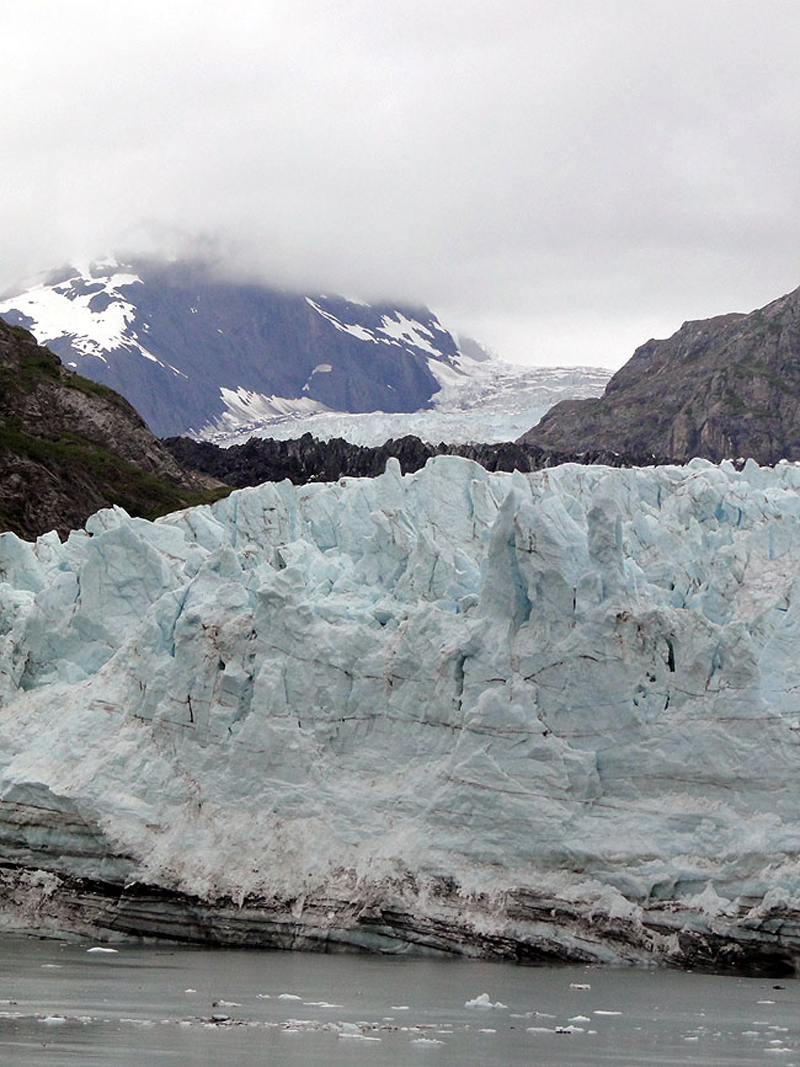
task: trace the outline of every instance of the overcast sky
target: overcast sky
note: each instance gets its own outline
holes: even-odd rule
[[[426,303],[452,328],[464,328],[516,362],[621,365],[647,337],[670,335],[685,319],[752,309],[800,285],[800,4],[795,0],[401,0],[227,0],[140,0],[126,5],[95,0],[5,0],[0,11],[3,46],[0,288],[33,271],[122,248],[175,252],[197,240],[214,242],[230,268],[280,284]]]

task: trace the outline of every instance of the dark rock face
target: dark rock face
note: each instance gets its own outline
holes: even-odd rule
[[[41,346],[23,329],[0,322],[0,530],[10,530],[28,539],[55,528],[64,537],[97,509],[117,503],[133,513],[150,517],[204,499],[215,481],[184,470],[148,429],[132,407],[119,395],[64,368],[56,355]]]
[[[448,362],[458,353],[456,342],[428,309],[360,304],[336,297],[299,295],[256,284],[242,284],[220,280],[203,264],[140,261],[128,267],[93,265],[90,278],[69,270],[66,278],[54,278],[48,286],[73,306],[91,297],[82,320],[87,331],[96,330],[96,342],[70,334],[42,333],[34,317],[37,309],[14,297],[2,303],[4,319],[29,329],[82,374],[123,394],[159,436],[198,430],[226,410],[220,389],[320,402],[333,410],[407,412],[427,407],[439,384],[429,368],[429,360]],[[125,322],[117,339],[109,342],[90,313],[106,312],[110,304],[117,304],[116,322]],[[417,346],[402,334],[402,319],[412,320],[420,330]],[[384,317],[392,321],[389,334],[384,328]]]
[[[39,930],[45,936],[75,935],[96,938],[144,937],[198,944],[325,952],[357,952],[493,959],[531,965],[566,963],[599,964],[610,957],[633,964],[659,963],[693,970],[773,979],[796,976],[800,947],[796,916],[785,917],[780,937],[771,929],[733,922],[723,935],[712,931],[706,918],[693,916],[694,932],[680,928],[686,917],[654,902],[641,923],[583,914],[577,907],[554,897],[535,897],[523,890],[509,892],[498,917],[496,901],[471,895],[469,911],[465,913],[464,895],[444,878],[433,889],[435,908],[419,908],[413,883],[386,886],[385,899],[378,901],[345,894],[336,886],[298,898],[204,899],[114,876],[101,880],[16,862],[4,862],[0,875],[0,911],[14,927]],[[499,918],[513,921],[513,933],[492,932]],[[483,923],[472,921],[467,915],[482,917]],[[124,866],[124,857],[112,857]]]
[[[181,464],[238,488],[287,478],[296,485],[312,481],[334,481],[344,476],[373,477],[383,473],[388,458],[397,458],[404,474],[421,469],[432,456],[447,454],[456,455],[476,461],[489,471],[534,471],[568,462],[593,463],[619,467],[648,465],[656,462],[655,456],[624,454],[608,451],[599,451],[583,454],[549,451],[534,445],[507,442],[499,444],[429,444],[412,435],[389,441],[378,447],[359,446],[338,438],[322,442],[308,433],[298,439],[282,441],[252,438],[244,444],[225,448],[181,437],[164,439],[163,443]]]
[[[760,463],[773,464],[782,458],[800,459],[800,289],[750,314],[731,314],[685,324],[669,340],[648,340],[610,381],[602,398],[561,402],[519,440],[545,448],[574,450],[601,449],[655,453],[682,461],[698,455],[715,461],[728,457],[751,457]]]

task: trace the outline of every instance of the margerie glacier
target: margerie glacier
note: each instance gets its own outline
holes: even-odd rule
[[[51,533],[32,546],[8,534],[0,538],[1,668],[2,921],[6,929],[171,936],[235,944],[435,951],[525,960],[650,961],[776,973],[793,971],[800,947],[800,467],[691,463],[686,468],[616,469],[567,465],[528,475],[491,474],[467,460],[442,456],[405,478],[393,461],[380,478],[314,485],[266,484],[152,523],[102,511],[63,544]]]

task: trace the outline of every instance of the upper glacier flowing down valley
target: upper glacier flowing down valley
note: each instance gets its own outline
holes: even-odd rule
[[[624,469],[568,464],[526,475],[490,473],[468,460],[442,455],[404,478],[394,460],[381,477],[320,484],[267,483],[151,523],[115,509],[98,512],[63,544],[55,533],[29,544],[8,533],[0,536],[0,920],[3,929],[170,937],[233,944],[450,953],[530,961],[655,962],[766,973],[792,973],[800,951],[800,580],[800,466],[691,462],[688,466]]]

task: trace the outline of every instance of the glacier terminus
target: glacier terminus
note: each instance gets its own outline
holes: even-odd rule
[[[800,466],[727,463],[623,469],[568,464],[526,475],[491,473],[465,459],[442,456],[404,477],[393,460],[381,477],[320,484],[267,483],[151,523],[115,509],[99,512],[64,542],[50,533],[31,543],[0,535],[0,921],[2,929],[105,937],[156,936],[226,944],[452,954],[527,961],[654,962],[755,973],[793,973],[800,950]]]

